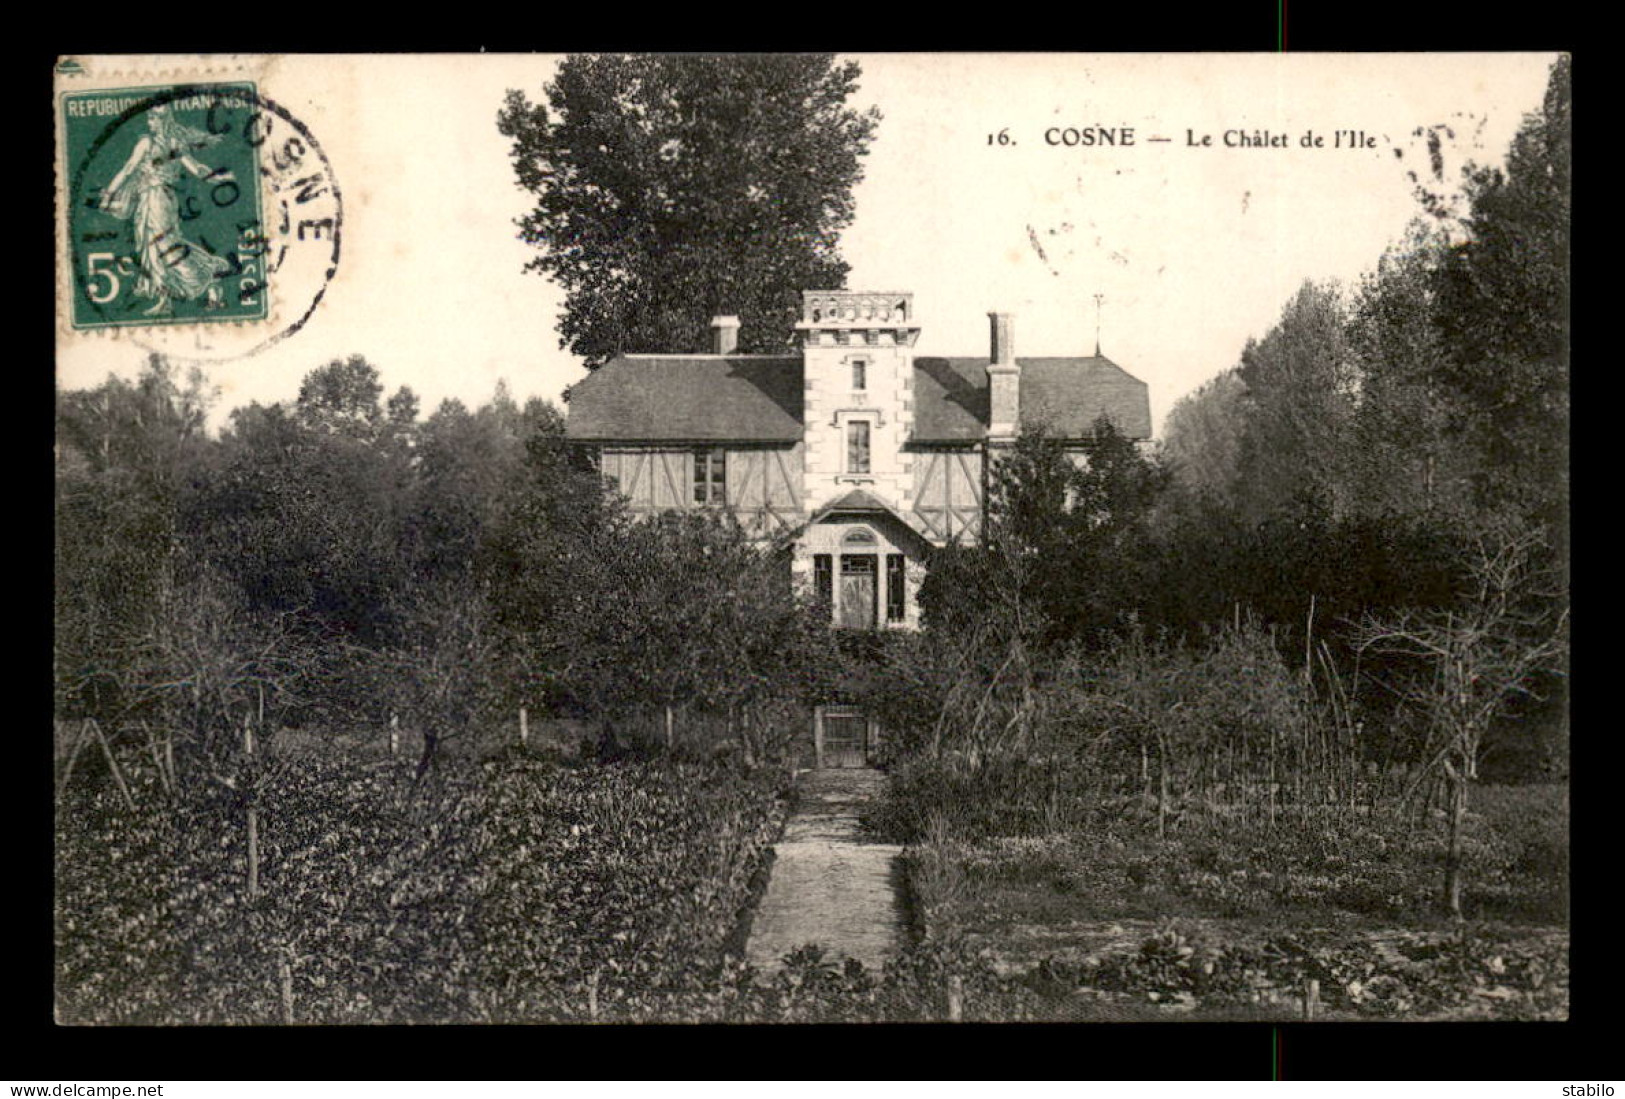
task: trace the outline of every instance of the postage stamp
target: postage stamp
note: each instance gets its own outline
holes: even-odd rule
[[[69,266],[73,272],[72,321],[77,328],[264,319],[267,313],[265,266],[266,238],[259,182],[261,145],[253,141],[254,86],[241,83],[109,90],[66,95],[61,100],[65,150],[72,180]]]
[[[220,82],[172,83],[66,92],[58,97],[62,161],[59,200],[66,209],[60,315],[75,331],[142,329],[137,341],[151,350],[203,359],[251,355],[297,331],[313,313],[338,268],[342,219],[341,197],[331,165],[307,127],[248,80]],[[222,333],[214,337],[201,336],[202,325]]]

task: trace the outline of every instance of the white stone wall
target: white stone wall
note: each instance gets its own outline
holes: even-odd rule
[[[864,341],[862,331],[852,333],[848,344],[837,344],[833,333],[816,333],[816,344],[805,348],[805,476],[804,509],[808,515],[855,488],[867,491],[905,515],[912,504],[913,481],[911,460],[902,447],[912,432],[914,419],[912,349],[892,343],[889,333],[879,333],[873,346]],[[870,471],[864,475],[847,471],[847,424],[858,418],[870,421]],[[867,363],[865,389],[853,389],[852,363],[860,358]]]

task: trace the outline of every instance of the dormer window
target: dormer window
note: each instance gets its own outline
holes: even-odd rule
[[[852,361],[852,390],[857,391],[866,391],[867,361],[862,359]]]
[[[870,423],[866,420],[852,420],[847,423],[847,474],[870,474]]]

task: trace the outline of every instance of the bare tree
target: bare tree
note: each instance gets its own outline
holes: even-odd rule
[[[1448,843],[1443,903],[1455,918],[1462,919],[1462,842],[1471,785],[1476,779],[1491,724],[1513,697],[1534,695],[1533,681],[1540,672],[1560,672],[1567,649],[1568,604],[1548,583],[1549,570],[1540,564],[1545,535],[1537,527],[1490,532],[1477,539],[1471,569],[1472,589],[1460,608],[1442,613],[1403,613],[1393,618],[1369,618],[1357,625],[1354,636],[1357,651],[1395,654],[1420,662],[1427,673],[1384,684],[1424,714],[1428,727],[1427,755],[1417,783],[1444,774],[1449,792]]]
[[[415,773],[414,786],[422,783],[448,738],[472,732],[493,704],[492,681],[496,673],[496,642],[489,628],[486,595],[471,581],[432,587],[410,601],[401,612],[406,629],[405,644],[381,653],[382,664],[394,673],[400,705],[424,740]]]

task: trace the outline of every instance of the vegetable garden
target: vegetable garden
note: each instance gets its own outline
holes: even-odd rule
[[[218,781],[185,798],[167,798],[152,766],[131,753],[119,765],[136,808],[126,806],[114,784],[85,782],[70,790],[58,819],[58,1018],[63,1023],[206,1024],[556,1021],[661,1016],[656,989],[680,991],[720,965],[786,807],[782,778],[683,764],[563,765],[514,752],[416,784],[411,764],[360,758],[275,760],[254,781],[261,863],[250,893],[244,785]]]

